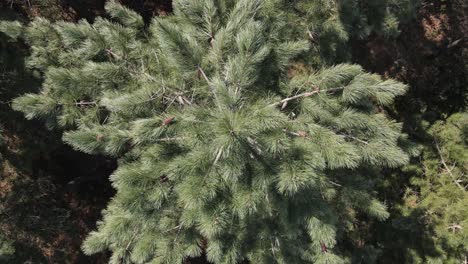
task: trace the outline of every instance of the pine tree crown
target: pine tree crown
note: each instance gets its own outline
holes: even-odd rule
[[[309,50],[306,32],[298,39],[290,38],[288,26],[280,18],[289,15],[280,8],[286,3],[279,0],[262,1],[258,0],[175,0],[173,16],[154,18],[148,26],[137,13],[110,0],[106,7],[111,19],[98,18],[95,22],[54,23],[38,18],[26,26],[4,22],[0,28],[14,38],[22,38],[32,46],[28,66],[43,72],[43,85],[39,93],[27,94],[15,99],[13,108],[25,113],[26,117],[42,119],[50,126],[65,129],[63,140],[78,150],[92,154],[101,153],[119,158],[119,167],[110,178],[117,193],[103,213],[103,219],[85,241],[82,249],[88,254],[110,249],[113,253],[110,263],[179,263],[187,258],[206,254],[209,261],[216,263],[238,263],[246,259],[253,263],[349,263],[350,252],[338,242],[351,239],[355,220],[366,216],[384,221],[388,216],[385,205],[376,198],[374,184],[380,177],[382,168],[394,168],[407,163],[413,151],[401,125],[387,118],[383,108],[408,89],[404,84],[366,72],[358,65],[340,64],[330,67],[294,71],[295,59]]]

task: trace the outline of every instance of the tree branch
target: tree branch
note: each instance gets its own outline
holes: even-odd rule
[[[76,102],[75,105],[80,106],[92,105],[96,105],[98,104],[94,101],[89,102],[79,101],[81,102]]]
[[[339,133],[329,128],[326,129],[328,129],[335,133],[337,135],[345,138],[349,138],[353,140],[357,141],[366,145],[367,145],[370,143],[366,141],[358,138],[351,135]],[[308,134],[306,132],[302,131],[297,132],[289,131],[285,129],[283,129],[284,132],[291,136],[306,138],[309,138]],[[325,128],[321,126],[316,124],[311,124],[313,125],[320,128]]]
[[[466,191],[464,187],[461,185],[460,184],[456,178],[455,175],[453,175],[452,171],[447,164],[442,154],[442,152],[437,141],[435,141],[435,144],[439,155],[441,160],[442,165],[443,165],[447,172],[449,174],[453,181],[462,191]]]
[[[202,75],[205,80],[209,83],[210,83],[210,82],[207,76],[203,70],[199,65],[198,68],[199,71]]]
[[[366,145],[370,144],[366,141],[360,139],[356,137],[346,134],[339,134],[342,136],[346,138],[349,138],[357,141]]]
[[[200,66],[198,66],[198,70],[202,75],[204,79],[205,79],[209,86],[211,86],[210,83],[210,81],[204,71]],[[221,107],[218,97],[214,88],[212,87],[210,87],[215,98],[218,108],[222,109],[221,108]]]
[[[319,90],[315,90],[317,91],[308,92],[296,95],[296,96],[289,97],[284,99],[280,101],[269,105],[270,107],[281,105],[292,100],[299,99],[297,98],[307,97],[311,96],[320,92]]]
[[[303,93],[290,97],[284,99],[280,101],[269,105],[271,107],[278,106],[293,100],[305,97],[309,97],[316,94],[323,92],[332,92],[342,90],[346,87],[340,87],[327,89],[325,90],[320,90],[317,86],[316,89],[312,91]]]
[[[164,138],[156,139],[157,142],[163,142],[178,141],[186,139],[183,137],[175,137],[173,138]]]

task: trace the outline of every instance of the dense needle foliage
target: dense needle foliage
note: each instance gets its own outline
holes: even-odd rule
[[[286,10],[280,19],[295,26],[288,27],[288,34],[295,36],[307,36],[312,45],[307,54],[302,55],[302,61],[313,66],[332,65],[341,62],[347,62],[352,60],[352,52],[353,46],[371,36],[379,36],[391,40],[396,38],[400,33],[400,24],[410,21],[415,16],[416,1],[410,0],[366,0],[362,1],[344,0],[331,1],[327,0],[299,0],[284,4],[281,8]]]
[[[405,207],[401,208],[405,215],[418,210],[424,212],[419,221],[427,228],[423,229],[427,236],[432,238],[437,254],[430,257],[422,256],[412,251],[413,263],[423,263],[430,261],[437,263],[458,263],[465,258],[468,244],[468,232],[465,227],[468,220],[468,212],[466,208],[468,201],[468,195],[466,190],[468,186],[467,174],[468,170],[468,113],[455,113],[445,121],[440,121],[431,126],[428,131],[432,141],[431,145],[426,147],[421,158],[421,166],[412,165],[406,168],[407,172],[415,175],[412,179],[413,188],[407,190],[405,196]]]
[[[290,68],[295,58],[317,48],[313,31],[300,28],[295,35],[282,18],[289,15],[282,11],[283,1],[178,1],[174,3],[174,16],[155,19],[147,26],[139,15],[113,2],[106,5],[112,20],[98,18],[93,24],[83,21],[76,24],[37,19],[25,27],[18,23],[2,24],[2,28],[13,38],[22,38],[32,47],[28,65],[43,74],[44,83],[40,94],[28,94],[15,100],[14,108],[25,113],[27,118],[41,118],[50,126],[66,129],[64,140],[80,151],[93,154],[102,153],[120,158],[120,166],[111,178],[117,194],[111,202],[97,231],[90,235],[82,248],[88,253],[111,249],[113,263],[177,263],[188,257],[205,253],[210,261],[217,263],[237,263],[245,259],[255,263],[332,263],[349,262],[353,255],[352,242],[356,219],[370,217],[383,220],[388,216],[384,204],[375,198],[374,183],[380,178],[382,169],[404,165],[412,152],[399,124],[387,119],[383,107],[391,104],[396,96],[404,94],[406,88],[403,84],[364,72],[359,66],[344,64],[322,68],[305,68],[292,74]],[[324,17],[310,14],[310,25],[327,25],[313,22]],[[321,49],[319,60],[330,58]],[[336,46],[329,53],[342,51]]]

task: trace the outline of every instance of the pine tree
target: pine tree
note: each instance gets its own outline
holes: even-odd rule
[[[301,34],[307,32],[308,39],[312,43],[312,47],[309,51],[308,63],[314,66],[324,64],[333,64],[339,62],[346,62],[351,60],[351,46],[350,44],[367,39],[371,34],[377,35],[389,40],[394,39],[399,35],[401,25],[410,21],[414,16],[417,1],[409,0],[317,0],[313,1],[305,0],[292,1],[287,7],[289,11],[284,19],[290,23],[294,23],[295,27],[290,28],[290,33],[294,35]]]
[[[468,256],[468,231],[466,227],[468,223],[468,214],[466,207],[468,200],[467,188],[468,184],[468,113],[455,113],[444,121],[438,121],[428,129],[431,141],[424,150],[420,167],[410,166],[408,171],[416,175],[412,179],[413,188],[406,191],[406,206],[401,210],[408,215],[419,210],[424,212],[421,218],[424,225],[423,231],[430,237],[435,248],[434,256],[419,254],[413,251],[411,255],[413,263],[426,263],[430,261],[434,263],[462,263]]]
[[[8,261],[11,261],[13,256],[15,252],[15,249],[12,242],[4,237],[4,235],[0,233],[0,263],[8,263]]]
[[[24,39],[32,48],[28,65],[44,75],[41,93],[25,95],[14,100],[14,108],[25,113],[26,117],[43,119],[49,127],[65,129],[63,140],[81,152],[116,156],[121,163],[110,179],[117,192],[105,211],[96,231],[91,233],[84,243],[83,250],[88,254],[110,249],[112,253],[111,263],[181,263],[184,259],[205,254],[212,263],[237,263],[247,260],[251,263],[343,263],[351,260],[356,220],[371,217],[384,221],[388,216],[385,204],[377,200],[374,185],[384,168],[395,168],[408,162],[411,147],[399,124],[386,117],[384,107],[406,91],[406,86],[393,80],[384,80],[378,75],[366,73],[357,65],[341,64],[324,68],[308,68],[291,74],[294,59],[310,49],[306,34],[291,40],[290,25],[284,23],[283,1],[237,0],[176,0],[174,4],[174,15],[155,19],[147,26],[138,14],[112,1],[105,6],[112,19],[99,18],[93,23],[51,23],[39,17],[27,26],[3,22],[0,27],[10,36]]]

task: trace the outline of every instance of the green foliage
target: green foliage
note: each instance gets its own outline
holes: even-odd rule
[[[106,7],[114,20],[99,18],[92,24],[84,21],[74,24],[36,19],[13,36],[21,36],[31,47],[29,66],[42,72],[45,79],[40,93],[25,95],[14,100],[14,109],[24,112],[27,118],[42,118],[52,127],[57,126],[65,129],[64,140],[78,150],[93,154],[102,153],[120,158],[120,166],[110,178],[117,193],[104,212],[102,220],[84,243],[83,250],[88,254],[110,249],[113,253],[110,263],[180,263],[186,258],[206,254],[209,261],[216,263],[237,263],[247,259],[252,263],[350,263],[354,250],[345,244],[353,244],[352,236],[360,231],[354,227],[358,220],[366,217],[384,220],[388,217],[386,206],[376,198],[374,185],[382,176],[382,169],[399,167],[407,163],[412,150],[400,124],[388,119],[382,109],[406,91],[406,86],[393,80],[382,80],[379,75],[365,73],[358,65],[341,64],[327,68],[308,69],[291,77],[287,73],[294,59],[309,49],[307,41],[283,33],[289,30],[281,17],[289,15],[281,11],[282,0],[196,1],[179,0],[174,2],[174,16],[154,19],[147,28],[142,25],[142,19],[135,13],[113,2]]]
[[[0,235],[0,263],[7,263],[7,261],[11,260],[11,259],[15,252],[15,249],[12,242],[8,240],[1,234]]]
[[[424,221],[428,227],[426,232],[430,232],[439,256],[437,260],[441,263],[462,263],[468,251],[468,232],[466,228],[468,221],[468,212],[466,208],[468,201],[468,194],[466,189],[468,185],[468,179],[467,175],[468,169],[468,113],[458,113],[452,115],[445,121],[439,121],[428,130],[433,138],[433,144],[427,147],[423,154],[422,161],[421,176],[413,178],[412,183],[416,186],[418,191],[408,191],[407,200],[417,201],[417,206],[413,206],[410,210],[424,209]]]
[[[2,32],[4,33],[11,38],[15,40],[21,35],[22,31],[22,25],[21,23],[17,21],[13,22],[0,21],[0,32]]]
[[[110,14],[111,17],[116,19],[124,25],[130,27],[138,29],[140,29],[145,25],[141,16],[135,12],[127,8],[122,6],[113,0],[107,3],[105,7],[106,7],[106,11]]]
[[[2,2],[2,8],[7,12],[11,10],[15,10],[15,12],[21,16],[23,16],[26,14],[31,17],[39,16],[46,17],[51,20],[55,21],[66,18],[70,19],[70,16],[74,15],[72,10],[70,8],[66,8],[67,4],[64,3],[59,0],[8,0]],[[81,1],[82,6],[86,2]]]
[[[415,13],[416,1],[410,0],[366,0],[362,1],[348,0],[318,0],[314,1],[300,0],[290,4],[290,10],[284,19],[295,25],[289,31],[295,35],[307,36],[313,45],[308,60],[312,65],[331,64],[338,62],[350,61],[352,44],[357,41],[361,41],[367,38],[372,34],[378,35],[390,39],[396,38],[400,32],[400,24],[408,22],[413,18]]]

